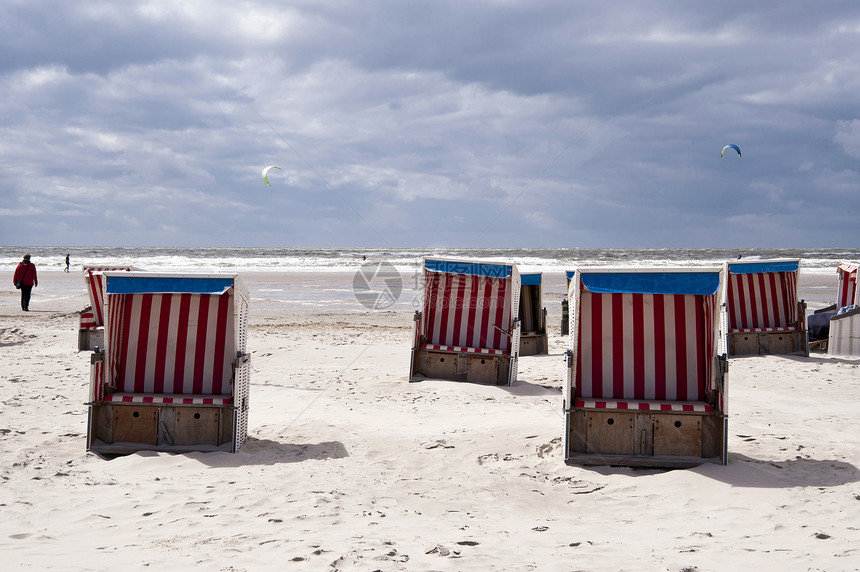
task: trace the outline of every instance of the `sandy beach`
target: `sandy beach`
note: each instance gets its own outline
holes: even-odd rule
[[[42,272],[28,313],[19,311],[18,293],[8,282],[0,294],[0,457],[0,545],[4,569],[111,570],[115,569],[306,570],[857,570],[860,558],[860,358],[765,356],[732,358],[729,373],[729,464],[670,471],[565,465],[561,456],[563,356],[568,340],[558,335],[565,276],[545,276],[544,302],[549,312],[550,353],[520,359],[519,381],[509,388],[443,381],[407,382],[414,290],[406,286],[401,301],[389,310],[366,310],[351,295],[352,274],[243,274],[252,297],[249,345],[252,357],[249,439],[239,453],[140,453],[107,460],[86,452],[89,354],[75,351],[79,310],[88,304],[81,273]],[[833,298],[836,276],[801,274],[800,294],[814,310]]]

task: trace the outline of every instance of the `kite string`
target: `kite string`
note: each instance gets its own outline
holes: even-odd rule
[[[317,176],[320,180],[346,204],[379,238],[386,246],[391,247],[390,243],[357,211],[345,197],[334,188],[285,138],[258,112],[252,106],[252,109],[259,118],[287,145]]]

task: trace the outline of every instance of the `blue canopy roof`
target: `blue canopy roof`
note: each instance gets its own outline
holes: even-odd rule
[[[729,272],[733,274],[747,274],[762,273],[785,272],[793,272],[799,269],[799,261],[763,261],[761,262],[743,262],[729,263]]]
[[[234,279],[230,277],[185,277],[133,276],[107,275],[106,280],[106,290],[108,294],[174,293],[211,294],[221,294],[234,285]]]
[[[540,285],[542,280],[542,273],[524,273],[520,275],[521,279],[521,286],[532,285]]]
[[[581,276],[582,283],[590,291],[596,293],[634,293],[669,294],[712,295],[718,291],[720,283],[720,277],[719,272],[673,272],[587,273],[583,272]]]
[[[576,271],[574,270],[570,270],[572,271],[566,271],[566,276],[568,281],[571,281],[575,275]]]
[[[439,260],[425,259],[425,268],[431,271],[458,274],[464,274],[505,278],[512,275],[512,265],[485,263],[461,261]]]

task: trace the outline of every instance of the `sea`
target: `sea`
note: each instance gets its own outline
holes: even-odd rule
[[[0,250],[0,266],[12,270],[25,253],[29,253],[40,271],[62,271],[65,267],[65,255],[70,255],[72,269],[78,270],[83,265],[127,265],[154,272],[246,273],[271,272],[355,272],[362,264],[386,262],[401,272],[409,272],[419,267],[424,257],[456,258],[516,264],[520,272],[562,272],[580,267],[595,266],[634,268],[640,267],[713,266],[741,258],[746,260],[784,258],[801,259],[801,273],[834,273],[838,261],[860,261],[860,248],[751,249],[625,248],[505,248],[501,249],[413,248],[277,248],[270,247],[214,248],[182,247],[48,247],[2,246]]]
[[[369,308],[411,313],[421,305],[420,269],[424,257],[452,258],[516,264],[520,272],[543,272],[546,281],[545,302],[560,313],[559,303],[565,294],[563,272],[581,267],[710,267],[722,265],[725,261],[784,258],[801,259],[801,272],[835,276],[838,261],[860,261],[860,248],[772,249],[722,249],[560,248],[481,249],[431,248],[316,248],[78,247],[47,247],[3,246],[0,250],[0,267],[8,270],[10,289],[12,272],[25,253],[29,253],[41,276],[46,272],[63,272],[68,253],[72,272],[79,272],[82,266],[131,266],[141,270],[168,273],[238,273],[251,295],[252,308],[261,310],[313,312],[323,309],[350,312]],[[34,295],[35,304],[50,307],[64,298],[84,295],[85,289],[82,279],[78,290],[71,292],[60,282],[44,281]],[[806,298],[822,307],[831,301],[833,294],[831,286]],[[548,274],[556,274],[556,281],[550,280]],[[376,272],[392,268],[397,272]],[[297,279],[288,278],[292,272]]]

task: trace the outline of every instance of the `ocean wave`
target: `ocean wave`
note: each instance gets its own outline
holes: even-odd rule
[[[372,248],[228,248],[78,247],[0,247],[0,266],[13,269],[24,253],[30,253],[40,271],[62,271],[65,267],[65,256],[69,253],[74,271],[84,265],[126,265],[157,272],[250,273],[283,272],[356,272],[362,264],[386,262],[402,273],[414,272],[419,268],[424,257],[457,258],[516,264],[521,272],[547,272],[558,273],[584,266],[623,267],[629,268],[687,266],[700,267],[715,266],[738,259],[800,258],[802,272],[822,274],[834,272],[838,261],[860,261],[860,249],[690,249],[620,248],[608,249],[586,248],[499,248],[495,249],[419,248],[376,249]]]

